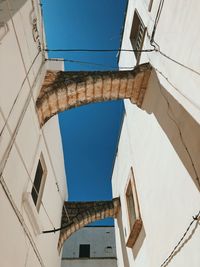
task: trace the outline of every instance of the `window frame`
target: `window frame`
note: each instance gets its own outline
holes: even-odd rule
[[[139,235],[142,228],[143,223],[141,217],[138,199],[135,181],[134,177],[133,168],[131,167],[128,178],[127,184],[125,188],[125,193],[126,207],[128,222],[128,228],[126,242],[126,246],[132,248],[134,245]],[[133,200],[133,204],[135,216],[135,219],[133,223],[131,223],[130,206],[128,203],[128,198],[130,194],[130,189],[132,194]]]
[[[135,9],[133,17],[131,29],[130,33],[130,37],[129,38],[133,49],[143,50],[142,49],[143,47],[146,34],[147,28],[144,23],[140,16],[138,11]],[[135,42],[135,45],[133,41],[134,40],[134,36],[138,35],[138,31],[134,34],[134,20],[136,19],[140,20],[139,21],[138,29],[139,27],[143,27],[142,39],[141,39],[139,48],[137,48],[138,41]],[[141,52],[138,52],[134,51],[134,53],[136,61],[136,65],[138,65],[140,61],[141,56]],[[138,40],[138,36],[137,36],[136,40]],[[136,17],[137,15],[137,19]],[[134,47],[135,46],[137,47]]]
[[[43,154],[41,153],[39,158],[35,172],[34,179],[32,185],[31,194],[33,202],[38,212],[39,212],[42,201],[43,191],[44,193],[44,188],[46,180],[47,173],[47,169],[44,159]],[[43,171],[40,184],[39,189],[39,191],[37,197],[36,204],[33,198],[32,191],[33,191],[35,186],[34,184],[36,180],[36,176],[39,165],[40,162],[42,168],[42,172]]]

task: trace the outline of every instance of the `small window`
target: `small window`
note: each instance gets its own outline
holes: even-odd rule
[[[141,50],[143,46],[144,38],[145,38],[146,28],[139,15],[136,9],[134,14],[132,26],[130,37],[130,39],[133,49],[137,50]],[[137,64],[139,64],[140,56],[141,56],[141,52],[135,51],[134,52],[136,58]]]
[[[129,230],[126,246],[131,247],[133,247],[138,237],[142,227],[142,221],[140,215],[139,207],[136,189],[133,172],[133,169],[131,168],[128,180],[128,184],[126,188],[126,194],[125,192],[126,197],[127,211],[128,214]]]
[[[107,248],[106,246],[104,250],[107,255],[109,255],[113,253],[113,249],[112,246],[107,246]]]
[[[38,163],[36,171],[35,176],[31,193],[32,198],[35,205],[37,209],[37,211],[39,211],[41,203],[42,195],[43,193],[46,176],[46,168],[42,154],[41,156]]]
[[[79,257],[82,258],[90,258],[90,245],[88,244],[80,244],[79,251]]]

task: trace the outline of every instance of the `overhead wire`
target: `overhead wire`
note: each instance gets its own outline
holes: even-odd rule
[[[15,99],[8,116],[5,121],[5,123],[1,131],[0,136],[1,136],[7,124],[14,107],[20,94],[24,84],[27,79],[30,87],[30,92],[32,100],[35,102],[32,91],[32,87],[34,87],[39,74],[40,74],[40,70],[43,66],[45,62],[46,61],[43,61],[36,76],[33,84],[31,88],[31,86],[29,81],[28,76],[36,60],[42,51],[40,50],[39,50],[32,62],[28,70],[26,70],[26,74],[19,91]],[[13,135],[11,142],[8,147],[6,151],[6,157],[7,159],[13,146],[13,144],[15,145],[19,155],[25,168],[27,173],[28,173],[28,177],[31,182],[33,187],[34,187],[34,184],[27,169],[26,165],[17,146],[17,144],[15,144],[15,140],[18,132],[18,129],[21,123],[23,117],[25,113],[24,112],[20,115],[22,116],[18,123],[17,124],[15,132]],[[0,179],[2,183],[3,181],[3,171],[6,165],[7,161],[8,160],[4,160],[4,162],[2,166],[1,165],[1,169],[0,173],[1,177]],[[53,228],[54,227],[55,228],[54,224],[53,224],[49,215],[42,201],[41,200],[41,204]],[[17,34],[14,26],[14,22],[13,21],[14,32],[15,30],[16,39],[18,40]],[[9,5],[7,7],[10,8]],[[11,19],[12,21],[12,16]],[[19,41],[18,44],[19,46]],[[10,9],[9,10],[10,13]]]
[[[69,59],[64,59],[60,58],[62,59],[52,58],[47,58],[44,60],[49,61],[59,61],[63,62],[78,63],[85,65],[98,66],[106,67],[110,70],[119,70],[119,68],[117,67],[116,67],[109,65],[101,63],[90,62],[86,61],[77,60]],[[131,67],[120,67],[120,71],[121,70],[129,70],[134,69],[134,66],[129,66]]]
[[[23,80],[19,90],[16,96],[9,112],[5,122],[0,132],[0,138],[4,130],[11,115],[15,105],[23,88],[25,82],[29,74],[32,69],[32,68],[41,52],[42,51],[38,51],[33,60]]]
[[[154,51],[159,53],[164,57],[173,62],[188,70],[189,70],[194,73],[200,76],[200,72],[184,64],[183,63],[178,61],[179,60],[174,59],[165,53],[161,51],[160,46],[155,40],[155,35],[158,24],[163,8],[164,4],[164,0],[160,0],[159,6],[157,12],[151,36],[150,37],[150,44],[154,47]]]
[[[36,55],[33,60],[28,70],[24,69],[26,70],[26,74],[19,91],[15,99],[8,116],[6,119],[5,123],[1,131],[1,135],[6,125],[15,105],[20,94],[26,79],[29,80],[28,77],[29,74],[36,60],[40,54],[41,53],[41,49]],[[32,180],[23,158],[16,143],[14,142],[15,138],[14,137],[11,143],[12,144],[9,148],[8,153],[10,153],[13,144],[14,144],[22,161],[22,163],[28,175],[28,177],[31,181],[34,188],[36,189]],[[10,4],[7,0],[8,11],[12,21],[13,27],[16,37],[19,48],[20,50],[20,46],[17,34],[12,17],[10,13]],[[33,83],[32,87],[30,85],[30,83],[29,83],[31,94],[32,96],[32,88],[35,84],[36,81],[40,72],[40,67],[38,73],[38,74],[37,74]],[[41,205],[42,205],[47,216],[50,221],[52,226],[53,226],[53,224],[48,214],[44,205],[41,200]],[[5,160],[5,164],[3,164],[0,175],[1,175],[1,177],[0,179],[2,179],[3,171],[6,165],[7,160],[6,162]],[[8,126],[8,130],[10,134],[12,134],[10,129]],[[24,60],[22,56],[22,60],[24,64]],[[43,64],[42,62],[41,67]],[[16,137],[16,136],[17,135],[13,136]],[[9,156],[9,155],[10,154],[6,155]],[[36,191],[37,193],[37,190]]]
[[[85,52],[98,53],[102,53],[119,52],[117,53],[122,52],[140,52],[140,53],[144,52],[146,53],[155,51],[155,49],[84,49],[80,48],[70,49],[64,49],[60,48],[58,49],[44,49],[45,52]]]
[[[50,152],[48,147],[46,138],[44,133],[43,128],[41,128],[42,134],[44,141],[48,156],[49,156],[50,163],[54,174],[55,182],[59,196],[63,204],[63,209],[65,213],[65,214],[69,220],[70,221],[69,215],[66,208],[64,204],[65,202],[65,201],[62,196],[59,188],[59,184],[54,167],[53,162],[52,163]],[[42,50],[44,54],[43,56],[46,63],[47,59],[45,57],[46,44],[44,38],[44,16],[43,5],[41,1],[39,1],[40,8],[41,22],[41,34],[42,42],[41,40],[42,46]],[[36,108],[36,105],[35,106]],[[55,227],[54,228],[55,230]]]
[[[196,221],[198,225],[200,217],[200,211],[194,216],[193,217],[193,218],[189,225],[188,226],[186,230],[183,234],[182,236],[178,242],[175,246],[172,251],[169,255],[163,262],[160,266],[161,267],[166,267],[171,260],[175,255],[179,248],[179,247],[184,240],[187,234],[195,221]]]

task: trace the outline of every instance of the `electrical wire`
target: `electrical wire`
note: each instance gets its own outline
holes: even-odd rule
[[[38,51],[38,52],[34,58],[25,76],[25,78],[24,78],[19,91],[18,92],[15,98],[11,108],[4,124],[2,128],[0,134],[0,138],[4,130],[11,115],[15,105],[22,90],[25,82],[33,66],[41,52],[42,51]]]
[[[164,267],[168,265],[169,261],[174,257],[178,248],[183,241],[190,229],[194,222],[197,221],[198,224],[200,214],[200,210],[197,214],[198,215],[193,216],[193,219],[192,220],[188,226],[186,230],[179,241],[174,248],[168,257],[164,261],[160,266],[160,267]]]
[[[173,121],[177,128],[178,129],[181,142],[182,143],[189,158],[193,169],[195,174],[195,178],[199,188],[200,190],[200,179],[193,160],[190,152],[183,138],[183,136],[180,128],[178,124],[174,118],[169,114],[169,111],[168,114],[169,118]],[[171,109],[170,106],[170,104],[166,96],[162,93],[162,89],[160,84],[159,82],[159,87],[161,95],[162,95],[166,102],[168,107],[168,110]],[[157,70],[154,67],[155,71]],[[171,111],[173,114],[172,110]]]
[[[45,52],[90,52],[95,53],[100,52],[98,53],[120,52],[138,52],[143,53],[141,52],[146,52],[146,53],[155,51],[155,49],[140,49],[142,50],[134,49],[86,49],[76,48],[74,49],[44,49]]]
[[[176,60],[169,56],[165,53],[161,51],[160,46],[154,39],[155,35],[155,34],[157,27],[161,14],[164,4],[164,0],[160,0],[159,6],[157,12],[154,24],[152,33],[150,39],[150,44],[154,47],[154,51],[158,52],[163,56],[169,60],[170,60],[175,63],[185,68],[186,69],[191,71],[196,74],[200,76],[200,72]]]
[[[114,70],[118,71],[119,69],[118,67],[116,67],[109,65],[101,63],[90,62],[86,61],[75,60],[69,59],[60,59],[54,58],[56,59],[52,58],[47,58],[44,60],[49,61],[59,61],[64,62],[77,63],[86,65],[99,66],[107,67],[110,70]],[[129,66],[131,67],[121,67],[120,66],[120,70],[129,70],[134,69],[134,66]]]
[[[173,62],[181,66],[182,67],[183,67],[188,70],[189,70],[194,73],[200,76],[200,72],[190,67],[189,67],[182,63],[174,59],[163,52],[159,49],[156,51],[158,52],[163,56]]]
[[[18,132],[19,126],[20,126],[27,107],[27,104],[26,104],[19,120],[16,127],[11,141],[6,150],[6,157],[4,161],[1,166],[0,175],[0,182],[3,182],[3,171],[6,165],[8,157],[13,146],[13,144],[14,144],[22,161],[22,162],[30,180],[31,180],[33,187],[34,187],[33,181],[31,179],[30,175],[28,171],[25,163],[23,159],[15,141]],[[41,52],[39,50],[32,62],[28,70],[25,69],[26,74],[19,91],[16,98],[15,99],[8,116],[5,121],[5,123],[2,130],[1,131],[1,135],[6,125],[11,114],[22,89],[25,82],[27,79],[30,89],[31,96],[33,99],[32,88],[33,87],[34,87],[39,74],[40,74],[40,70],[43,65],[46,62],[44,61],[43,61],[39,69],[38,73],[35,78],[32,86],[30,85],[29,78],[28,76],[36,60]],[[17,34],[12,17],[11,13],[10,12],[10,8],[8,0],[7,1],[7,3],[9,14],[11,18],[14,31],[19,48],[19,49],[21,53],[21,50]],[[49,216],[43,203],[41,201],[41,204],[43,207],[46,214],[50,221],[52,226],[54,227],[52,222]],[[28,104],[29,102],[30,97],[28,95],[27,102]],[[8,129],[10,133],[12,132],[10,131],[12,130]],[[23,56],[22,59],[22,60],[24,64]]]
[[[154,46],[155,41],[154,40],[155,34],[157,27],[161,14],[163,8],[164,2],[164,0],[160,0],[160,1],[157,12],[153,28],[150,40],[150,44],[154,47],[155,50],[155,44]]]
[[[200,111],[200,106],[191,99],[184,94],[183,94],[181,90],[176,87],[169,79],[169,78],[156,68],[154,66],[153,69],[163,77],[175,90],[176,91],[188,101]]]

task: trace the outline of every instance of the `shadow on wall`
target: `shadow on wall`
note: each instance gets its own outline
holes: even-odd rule
[[[120,226],[119,229],[121,243],[121,247],[123,256],[123,260],[124,266],[129,267],[133,267],[129,265],[129,261],[127,252],[127,248],[124,234],[123,229],[123,225],[122,214],[121,209],[117,217],[117,224]],[[132,251],[134,259],[136,259],[137,256],[143,244],[144,240],[146,236],[145,230],[143,225],[142,228],[138,237],[137,240],[133,246]]]
[[[0,0],[0,28],[10,20],[10,15],[14,16],[20,9],[28,0]],[[10,9],[10,13],[9,11]]]
[[[138,237],[136,242],[133,247],[132,251],[134,259],[136,259],[137,256],[139,251],[140,251],[141,246],[142,247],[144,240],[146,236],[146,235],[145,231],[144,226],[143,226]]]
[[[142,109],[149,113],[153,113],[162,128],[170,141],[182,162],[192,178],[195,184],[200,192],[200,166],[199,162],[200,148],[200,126],[186,110],[175,100],[173,96],[166,91],[161,85],[159,81],[155,72],[152,72],[149,82],[149,86],[145,96],[143,104]]]

